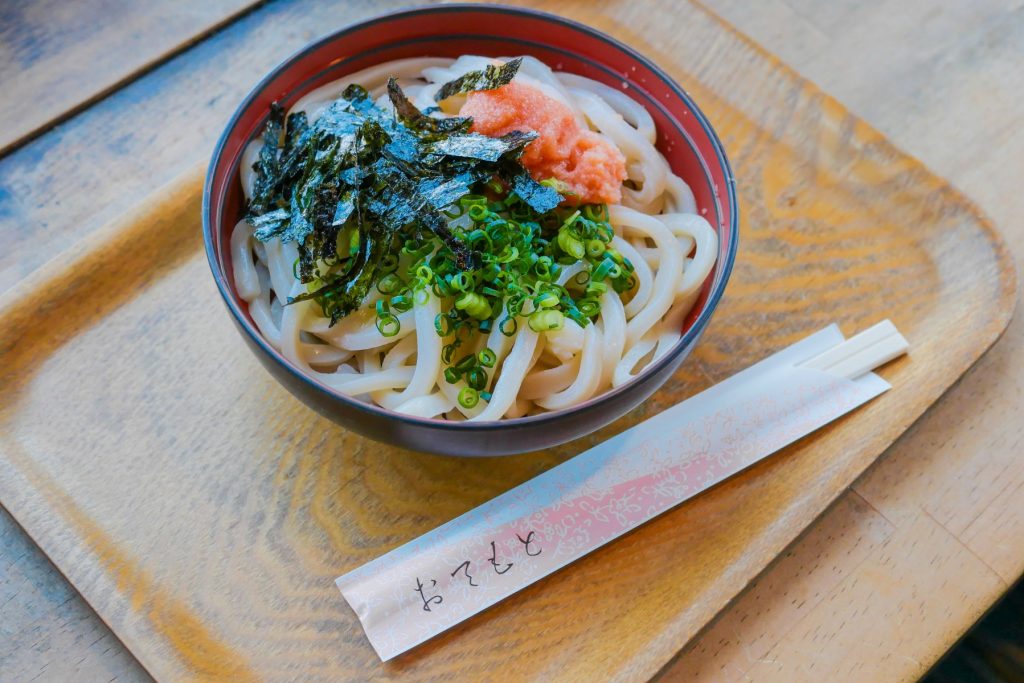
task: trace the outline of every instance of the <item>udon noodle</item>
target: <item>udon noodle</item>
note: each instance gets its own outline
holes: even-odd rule
[[[372,289],[361,307],[332,326],[313,301],[285,302],[306,290],[292,271],[299,254],[295,243],[255,240],[253,226],[243,219],[234,228],[230,242],[235,286],[265,340],[305,373],[332,389],[400,413],[427,418],[482,421],[516,417],[569,408],[628,381],[668,352],[680,338],[682,326],[716,260],[717,234],[696,209],[694,197],[686,182],[673,173],[656,147],[655,123],[645,108],[619,90],[574,74],[555,72],[536,59],[526,57],[515,77],[568,106],[581,124],[609,139],[625,155],[628,180],[622,187],[622,202],[608,207],[608,220],[615,232],[610,245],[633,264],[636,283],[632,289],[621,294],[609,288],[600,297],[600,311],[594,323],[583,326],[567,319],[561,329],[538,332],[523,324],[511,336],[498,331],[506,310],[491,330],[465,342],[469,350],[491,349],[495,361],[485,381],[489,399],[467,408],[457,400],[466,382],[446,380],[442,349],[445,340],[435,329],[436,316],[453,305],[427,290],[409,310],[397,313],[399,333],[385,337],[375,324],[374,305],[383,295]],[[458,59],[420,58],[388,62],[352,74],[304,95],[293,107],[314,122],[350,83],[362,84],[381,108],[392,108],[386,93],[387,78],[394,75],[407,95],[421,110],[431,106],[440,85],[492,62],[488,57],[464,56]],[[247,199],[252,197],[258,140],[244,150],[239,176]],[[439,115],[456,115],[466,97],[446,99]],[[581,268],[579,264],[562,269],[557,281],[564,286]]]

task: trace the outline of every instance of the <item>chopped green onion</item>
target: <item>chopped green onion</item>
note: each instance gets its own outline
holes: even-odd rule
[[[433,288],[436,295],[440,297],[446,297],[451,295],[452,293],[451,289],[446,281],[441,278],[435,278]]]
[[[501,268],[495,263],[489,263],[484,268],[481,274],[484,281],[492,281],[502,273]]]
[[[390,302],[392,308],[400,312],[405,312],[411,310],[413,306],[413,301],[409,296],[402,295],[391,297]]]
[[[505,264],[514,262],[519,256],[519,251],[517,247],[510,247],[506,246],[496,259],[497,262]]]
[[[473,204],[468,207],[468,213],[470,218],[475,221],[481,221],[491,213],[486,206],[478,204]]]
[[[612,281],[613,290],[619,293],[623,293],[632,290],[636,285],[636,279],[633,275],[627,278],[620,278]]]
[[[458,340],[446,345],[442,349],[442,361],[447,364],[451,362],[452,357],[458,345]],[[446,378],[448,376],[446,371]],[[456,376],[456,382],[457,380],[457,374]]]
[[[604,280],[615,266],[614,262],[606,256],[592,273],[592,280],[596,282],[600,282]]]
[[[377,319],[376,326],[381,335],[385,337],[391,337],[396,335],[400,329],[400,322],[397,317],[389,314]]]
[[[559,304],[559,298],[551,292],[545,292],[534,298],[534,303],[537,308],[551,308]]]
[[[510,318],[520,315],[525,301],[523,295],[516,295],[509,298],[506,307]]]
[[[577,302],[578,309],[584,316],[590,318],[596,316],[600,311],[600,304],[596,299],[584,298]]]
[[[541,332],[551,330],[557,330],[562,328],[564,324],[564,316],[561,311],[547,309],[538,311],[530,315],[528,322],[530,328],[535,332]]]
[[[403,284],[400,278],[392,272],[384,276],[377,284],[377,290],[382,294],[391,294],[397,291]]]
[[[576,193],[571,191],[571,187],[566,183],[554,177],[551,177],[540,181],[540,184],[545,186],[550,187],[560,194],[565,195],[575,195]]]
[[[588,324],[588,320],[579,309],[574,306],[565,310],[564,315],[572,320],[582,327]]]
[[[480,364],[485,367],[490,368],[494,366],[496,362],[496,355],[494,351],[486,347],[477,353],[477,358]]]
[[[486,205],[488,199],[484,196],[479,194],[468,194],[459,199],[459,204],[464,207],[468,207],[472,205]]]
[[[461,406],[468,409],[475,407],[479,401],[480,395],[477,390],[467,386],[460,390],[458,397],[458,401]]]
[[[606,245],[601,239],[591,239],[586,241],[586,253],[589,258],[595,259],[601,256],[606,250]]]
[[[559,206],[541,215],[496,177],[473,184],[474,193],[464,195],[443,210],[445,218],[460,221],[449,230],[478,257],[472,267],[457,258],[453,245],[412,225],[397,232],[386,251],[378,257],[374,287],[385,297],[375,303],[378,330],[392,335],[398,333],[398,315],[428,302],[431,295],[443,300],[444,312],[434,317],[435,332],[449,342],[442,347],[442,360],[449,367],[459,347],[476,333],[489,334],[495,327],[507,337],[517,332],[521,315],[535,332],[561,329],[567,317],[584,327],[599,315],[601,298],[611,288],[620,293],[636,285],[631,263],[609,245],[614,236],[606,205]],[[352,255],[363,245],[361,239],[377,239],[364,228],[362,235],[350,225],[337,233],[339,258],[320,258],[312,272],[301,259],[295,266],[296,272],[315,293],[328,282],[343,276],[357,263],[340,248],[347,242]],[[495,351],[486,349],[465,356],[445,374],[479,390],[497,361]],[[580,264],[586,266],[565,286],[557,283],[563,268]],[[544,183],[567,195],[570,188],[554,178]],[[316,297],[326,313],[333,292]]]
[[[591,221],[602,222],[607,220],[607,206],[603,204],[590,204],[582,206],[583,217]]]
[[[548,279],[557,272],[557,267],[549,256],[544,256],[539,258],[538,257],[536,264],[534,264],[534,270],[538,277],[544,279]]]
[[[478,294],[471,292],[465,292],[455,303],[456,309],[465,311],[472,317],[478,320],[483,320],[491,317],[491,307],[486,298]]]
[[[568,255],[576,260],[582,260],[586,253],[583,242],[577,237],[573,235],[569,229],[564,228],[558,232],[557,241],[560,248]]]
[[[486,385],[487,377],[486,373],[479,367],[476,367],[469,370],[465,375],[466,381],[468,386],[474,389],[479,390],[483,389]]]

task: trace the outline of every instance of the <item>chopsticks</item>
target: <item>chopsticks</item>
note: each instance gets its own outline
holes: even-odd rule
[[[800,366],[818,370],[847,379],[855,379],[907,352],[909,345],[907,341],[891,322],[887,319],[800,364]]]

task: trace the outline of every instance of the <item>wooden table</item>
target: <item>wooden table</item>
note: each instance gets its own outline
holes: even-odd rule
[[[1002,340],[845,495],[696,639],[662,673],[664,680],[796,680],[906,680],[918,677],[1024,572],[1024,467],[1023,450],[1024,322],[1018,316]],[[110,134],[126,105],[161,112],[150,97],[184,60],[200,58],[213,42],[231,37],[209,34],[220,25],[246,20],[247,0],[187,2],[170,12],[119,0],[89,0],[76,4],[44,0],[0,13],[0,74],[6,86],[0,113],[0,225],[7,240],[34,241],[29,258],[0,257],[0,288],[4,290],[66,245],[69,223],[81,234],[99,226],[204,155],[223,120],[201,113],[216,103],[217,75],[197,76],[194,100],[161,104],[195,109],[195,127],[176,139]],[[780,0],[752,4],[733,0],[711,0],[710,7],[828,91],[977,200],[1004,231],[1019,260],[1024,258],[1024,193],[1018,188],[1024,155],[1024,98],[1024,0],[938,1],[916,8],[892,0],[828,3]],[[0,680],[142,680],[146,674],[5,513],[0,513]],[[255,11],[279,13],[283,27],[303,7],[285,1]],[[314,37],[297,31],[297,44]]]

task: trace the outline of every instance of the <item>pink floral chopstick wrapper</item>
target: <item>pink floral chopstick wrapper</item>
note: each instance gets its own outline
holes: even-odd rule
[[[359,618],[374,650],[386,661],[445,630],[740,471],[886,391],[890,385],[871,372],[851,380],[803,367],[799,364],[845,340],[835,324],[795,344],[699,394],[676,405],[432,531],[338,578],[336,584]]]

